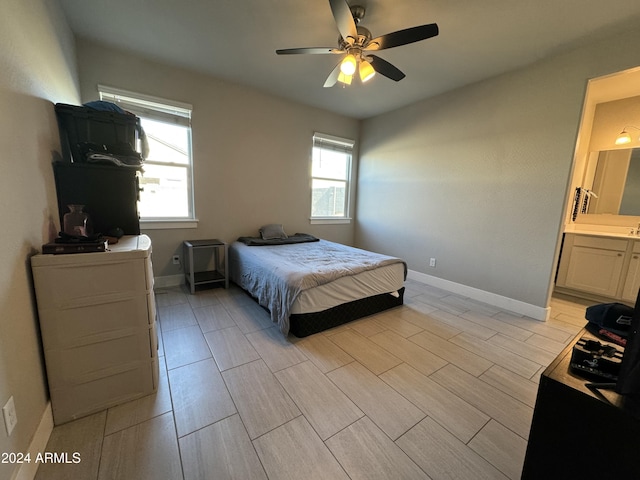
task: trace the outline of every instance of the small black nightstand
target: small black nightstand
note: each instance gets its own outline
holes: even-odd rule
[[[224,283],[225,288],[229,288],[229,282],[226,265],[223,270],[221,261],[224,257],[225,266],[228,259],[228,248],[226,243],[216,239],[205,239],[201,240],[189,240],[183,242],[183,253],[186,260],[185,265],[185,279],[189,286],[191,294],[195,294],[195,287],[201,285],[219,283]],[[214,270],[194,271],[194,250],[202,251],[207,249],[212,250],[214,261]],[[223,250],[223,255],[220,254]]]

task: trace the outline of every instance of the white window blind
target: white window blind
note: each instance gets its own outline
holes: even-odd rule
[[[174,123],[189,127],[191,126],[191,118],[192,106],[189,104],[160,98],[105,86],[99,84],[100,99],[114,103],[118,105],[125,110],[129,111],[137,115],[162,121],[169,123]]]

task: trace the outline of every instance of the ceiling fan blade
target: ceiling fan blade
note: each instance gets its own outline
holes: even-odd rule
[[[406,75],[396,67],[390,63],[383,59],[374,55],[370,55],[370,62],[375,71],[380,74],[397,82],[403,79]]]
[[[377,37],[371,40],[364,49],[368,51],[379,50],[391,48],[412,43],[430,38],[438,35],[439,31],[438,25],[434,23],[401,30]]]
[[[312,47],[308,48],[302,48],[280,49],[276,50],[276,54],[280,55],[295,54],[337,54],[344,53],[344,51],[340,49],[329,47]]]
[[[358,35],[356,25],[349,6],[345,0],[329,0],[330,6],[339,31],[341,35],[345,40],[349,37],[356,39]]]
[[[335,85],[338,79],[340,72],[340,70],[341,62],[340,62],[329,75],[326,80],[323,86],[323,87],[327,88],[332,87]]]

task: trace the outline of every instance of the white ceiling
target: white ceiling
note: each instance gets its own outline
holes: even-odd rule
[[[349,0],[367,8],[362,24],[376,36],[417,25],[438,23],[440,36],[412,44],[381,51],[377,54],[402,70],[408,77],[397,83],[379,75],[368,83],[342,87],[323,88],[323,83],[340,58],[333,55],[275,55],[275,49],[301,47],[337,47],[338,32],[327,0],[59,0],[74,32],[78,35],[179,67],[200,71],[236,83],[254,87],[268,93],[357,118],[367,118],[519,67],[581,44],[590,38],[608,36],[616,31],[638,27],[640,19],[640,0],[410,0]]]

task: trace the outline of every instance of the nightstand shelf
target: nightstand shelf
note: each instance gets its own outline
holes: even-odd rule
[[[226,289],[229,285],[229,281],[226,266],[223,269],[222,262],[222,258],[226,264],[228,251],[226,243],[216,239],[206,239],[204,240],[189,240],[183,242],[183,249],[185,261],[185,280],[189,287],[191,294],[194,294],[197,286],[218,283],[223,283]],[[208,253],[213,255],[213,270],[196,271],[194,264],[194,256],[196,252],[204,254]]]

